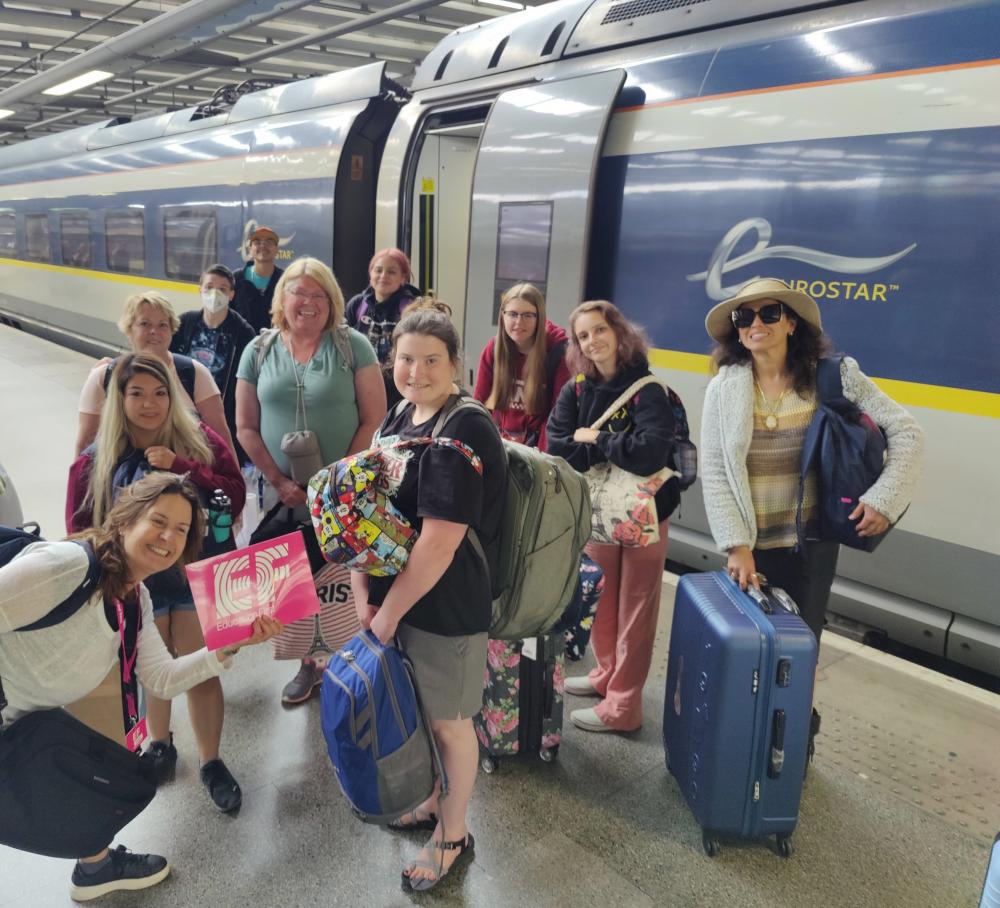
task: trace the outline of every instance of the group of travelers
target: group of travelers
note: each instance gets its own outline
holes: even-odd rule
[[[144,621],[134,670],[146,690],[149,741],[141,759],[157,782],[169,778],[177,758],[170,730],[170,698],[186,690],[203,783],[218,810],[233,812],[242,802],[240,787],[219,755],[224,709],[221,678],[238,646],[209,653],[179,566],[236,547],[206,534],[203,513],[216,490],[222,490],[239,516],[247,495],[258,498],[255,543],[309,524],[301,462],[325,465],[374,445],[430,436],[443,411],[461,397],[460,340],[446,305],[414,287],[408,259],[398,248],[378,251],[369,264],[369,285],[347,303],[332,271],[309,256],[277,268],[278,235],[259,226],[250,236],[251,261],[235,275],[222,265],[208,267],[199,282],[203,308],[177,318],[169,301],[153,291],[129,297],[119,325],[132,350],[91,370],[81,395],[76,459],[70,471],[65,518],[70,539],[90,542],[103,570],[86,608],[46,631],[6,633],[35,621],[79,583],[88,565],[76,542],[38,542],[0,569],[0,669],[9,703],[2,717],[7,726],[29,711],[68,704],[96,687],[116,660],[119,627],[112,601],[137,603]],[[401,449],[390,491],[394,505],[420,533],[403,570],[395,576],[350,575],[358,621],[384,643],[396,639],[409,656],[450,786],[393,823],[396,829],[429,831],[432,837],[402,872],[404,890],[429,890],[475,847],[465,820],[480,757],[472,719],[481,709],[492,601],[487,567],[470,542],[470,527],[487,551],[499,535],[507,480],[504,438],[563,457],[578,473],[607,462],[642,477],[674,465],[675,411],[662,383],[650,380],[595,429],[609,405],[650,372],[648,337],[609,301],[585,301],[570,314],[567,331],[548,320],[543,293],[523,282],[503,293],[496,334],[481,353],[473,396],[486,408],[464,407],[447,421],[447,435],[474,454],[460,457],[453,446],[421,445]],[[799,456],[815,404],[816,363],[832,350],[813,299],[775,279],[756,279],[709,312],[705,326],[715,346],[702,423],[702,478],[708,522],[731,575],[744,589],[764,575],[789,591],[818,639],[836,566],[837,544],[815,539],[816,479],[809,478],[802,503],[808,543],[799,547],[795,531]],[[671,515],[681,499],[676,476],[655,492],[659,541],[635,547],[590,542],[585,551],[605,572],[592,637],[596,665],[587,675],[566,679],[566,693],[598,702],[570,713],[572,724],[588,732],[630,732],[642,726],[642,692],[651,664]],[[844,393],[884,428],[889,443],[885,471],[854,512],[859,536],[882,533],[906,509],[917,477],[923,436],[915,421],[845,357],[842,369]],[[165,859],[119,848],[81,857],[73,871],[72,895],[79,899],[155,884],[170,871]],[[307,701],[323,678],[323,662],[307,656],[281,694],[286,704]],[[261,643],[281,633],[281,623],[261,617],[243,646]],[[301,428],[312,431],[319,451],[289,451],[282,441]],[[324,563],[311,529],[304,536],[314,572]]]

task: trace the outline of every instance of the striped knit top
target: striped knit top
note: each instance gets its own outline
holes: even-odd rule
[[[777,417],[777,426],[769,430],[765,421],[771,412],[772,400],[765,405],[755,388],[752,438],[747,458],[750,489],[757,527],[756,549],[769,549],[796,546],[796,513],[801,455],[805,434],[816,410],[815,392],[809,391],[804,398],[791,391],[783,397],[773,415]],[[807,538],[814,537],[818,519],[817,496],[817,482],[815,471],[810,471],[806,480],[803,502],[803,520]]]

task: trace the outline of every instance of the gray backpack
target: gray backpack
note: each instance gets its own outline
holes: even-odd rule
[[[514,442],[503,440],[507,463],[508,480],[496,560],[496,569],[490,572],[493,600],[493,616],[489,634],[491,638],[512,641],[547,633],[557,622],[573,596],[579,576],[580,555],[591,534],[591,505],[585,479],[563,459]],[[464,396],[442,412],[431,435],[437,437],[453,415],[463,409],[476,408],[491,418],[488,410],[478,401]],[[490,562],[476,533],[470,527],[469,540],[486,564]]]

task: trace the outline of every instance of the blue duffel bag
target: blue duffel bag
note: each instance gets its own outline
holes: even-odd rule
[[[321,720],[329,754],[337,779],[355,814],[364,821],[384,825],[413,810],[432,794],[437,773],[442,776],[442,792],[447,789],[436,745],[420,705],[411,664],[395,645],[383,645],[370,630],[358,635],[331,657],[324,674],[321,692]]]

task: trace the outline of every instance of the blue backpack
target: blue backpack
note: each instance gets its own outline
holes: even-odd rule
[[[816,373],[816,411],[806,433],[802,453],[796,521],[799,545],[803,544],[802,505],[806,475],[813,468],[817,470],[820,538],[869,552],[874,551],[889,532],[873,537],[860,537],[856,532],[857,521],[848,519],[862,495],[876,482],[884,467],[887,445],[883,432],[862,410],[844,396],[841,380],[842,355],[819,360]]]
[[[448,787],[436,746],[420,705],[410,663],[398,648],[381,644],[372,632],[366,630],[355,637],[331,658],[325,671],[321,692],[321,721],[330,759],[339,784],[355,815],[366,822],[385,825],[422,804],[433,792],[436,772],[441,776],[443,794]]]

